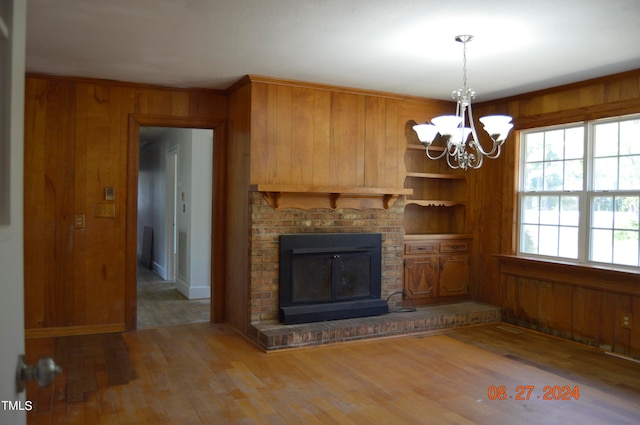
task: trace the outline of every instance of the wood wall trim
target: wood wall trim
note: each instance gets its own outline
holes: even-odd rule
[[[335,92],[340,93],[361,95],[405,101],[414,101],[424,103],[426,102],[439,107],[450,108],[453,112],[455,109],[455,103],[450,101],[407,95],[395,93],[363,89],[341,86],[284,79],[254,75],[247,75],[232,86],[233,88],[237,83],[241,86],[249,82],[254,83],[263,83],[271,85],[285,86],[311,89]]]
[[[497,255],[501,263],[501,271],[503,275],[509,275],[555,282],[581,287],[623,294],[640,296],[640,272],[605,268],[548,261],[511,255]]]
[[[621,116],[634,114],[640,112],[640,98],[636,99],[619,101],[594,106],[565,110],[561,112],[552,112],[534,115],[518,117],[513,120],[515,127],[519,130],[524,130],[532,128],[543,127],[589,121],[616,116]]]
[[[191,87],[187,88],[183,87],[175,87],[163,86],[145,83],[139,83],[115,80],[85,77],[79,77],[61,76],[33,73],[26,73],[26,78],[45,79],[53,82],[57,81],[75,84],[91,84],[115,86],[126,87],[137,89],[148,89],[164,91],[195,93],[205,93],[219,95],[226,95],[226,90],[207,88]]]
[[[122,332],[126,330],[126,327],[124,323],[117,323],[119,324],[99,325],[91,325],[71,326],[59,327],[39,328],[25,329],[25,338],[32,339],[30,338],[62,337],[76,335],[83,335],[109,333]]]
[[[640,69],[635,69],[615,74],[613,74],[563,85],[555,86],[543,89],[503,98],[489,101],[480,102],[474,105],[476,108],[494,105],[499,103],[520,102],[529,100],[564,91],[590,87],[596,85],[605,84],[609,82],[616,82],[622,79],[632,78],[636,77],[640,78]]]

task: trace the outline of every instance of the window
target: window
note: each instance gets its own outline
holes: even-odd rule
[[[547,257],[580,263],[601,263],[634,268],[640,268],[640,116],[631,116],[521,132],[521,149],[519,204],[519,254]]]

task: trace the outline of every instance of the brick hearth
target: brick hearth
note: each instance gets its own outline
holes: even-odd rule
[[[294,325],[284,325],[275,320],[262,322],[253,324],[250,330],[249,337],[261,347],[268,351],[374,338],[395,336],[446,329],[456,327],[491,322],[499,322],[501,318],[500,308],[473,302],[463,302],[454,304],[440,305],[419,308],[414,312],[399,312],[378,316]]]

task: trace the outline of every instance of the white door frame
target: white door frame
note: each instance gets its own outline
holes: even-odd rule
[[[178,160],[179,150],[177,145],[166,150],[166,218],[166,245],[165,249],[166,253],[166,273],[165,280],[172,281],[176,281],[177,241],[177,230],[176,226],[178,198]]]

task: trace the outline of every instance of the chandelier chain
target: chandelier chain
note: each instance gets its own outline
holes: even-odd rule
[[[466,90],[467,86],[467,40],[464,40],[463,43],[463,90]]]

